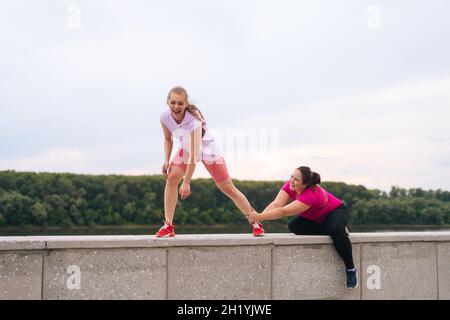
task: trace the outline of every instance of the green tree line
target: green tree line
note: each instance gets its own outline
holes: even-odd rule
[[[163,199],[165,180],[163,176],[86,175],[65,173],[50,173],[18,172],[9,170],[0,172],[0,226],[80,226],[134,224],[160,224],[164,218]],[[345,200],[350,210],[350,223],[355,224],[429,224],[442,225],[450,223],[450,192],[441,190],[403,189],[393,186],[390,192],[369,189],[360,185],[351,185],[340,182],[323,182],[323,186],[338,197]],[[229,199],[218,190],[211,179],[196,179],[191,182],[192,197],[178,203],[175,219],[177,224],[217,224],[246,222],[245,218]],[[235,185],[245,194],[254,208],[260,212],[275,198],[284,181],[244,181],[234,180]]]

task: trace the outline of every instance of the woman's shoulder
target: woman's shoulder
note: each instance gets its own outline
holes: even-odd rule
[[[295,194],[295,192],[291,189],[290,188],[290,182],[289,180],[285,182],[284,182],[281,188],[281,190],[283,190],[290,194],[293,193],[291,194]]]
[[[284,183],[283,184],[280,190],[280,191],[282,190],[287,193],[292,200],[295,200],[296,196],[296,195],[295,191],[291,190],[290,187],[290,182],[289,180]]]
[[[283,187],[289,186],[290,182],[289,180],[288,180],[284,182],[282,186]]]
[[[180,123],[180,127],[189,130],[190,132],[193,130],[201,126],[202,124],[203,123],[199,120],[187,110],[186,111],[185,116],[181,124]]]
[[[162,121],[168,119],[169,115],[170,117],[170,111],[168,110],[166,110],[160,114],[160,120]]]
[[[185,117],[183,122],[187,123],[185,124],[192,123],[196,123],[201,121],[197,119],[196,115],[191,112],[192,111],[186,110]]]
[[[312,187],[309,187],[304,190],[303,190],[299,196],[300,197],[304,198],[305,197],[309,197],[307,198],[314,197],[315,199],[317,192],[317,187],[315,191]]]

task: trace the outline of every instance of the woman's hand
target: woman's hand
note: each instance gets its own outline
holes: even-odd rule
[[[189,197],[191,193],[190,186],[190,184],[186,182],[183,181],[183,182],[179,190],[179,192],[181,200],[183,200]]]
[[[252,223],[256,221],[261,221],[260,218],[261,220],[260,214],[254,210],[246,214],[247,218],[250,222],[251,223]]]
[[[162,175],[167,178],[168,176],[169,162],[167,161],[165,161],[164,164],[163,163],[161,170],[162,168]]]

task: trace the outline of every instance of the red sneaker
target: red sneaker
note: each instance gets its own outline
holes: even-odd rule
[[[156,236],[159,237],[163,237],[169,235],[169,237],[174,237],[175,235],[173,225],[169,224],[168,222],[164,221],[164,225],[157,231]]]
[[[257,237],[258,236],[263,236],[265,232],[261,223],[259,222],[255,222],[252,224],[253,232],[253,236]]]

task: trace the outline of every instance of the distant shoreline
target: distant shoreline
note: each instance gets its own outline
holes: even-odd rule
[[[150,225],[127,224],[123,225],[106,225],[84,226],[62,227],[55,226],[49,227],[34,226],[14,227],[0,227],[0,236],[29,236],[52,235],[148,235],[154,235],[156,231],[160,228],[160,225]],[[245,222],[240,224],[189,225],[179,225],[175,227],[178,234],[190,234],[247,233],[252,231]],[[358,232],[385,232],[390,231],[395,232],[416,231],[427,231],[450,230],[450,224],[442,225],[400,225],[351,225],[348,227],[351,233]],[[267,233],[290,233],[285,223],[268,223],[265,225]]]

